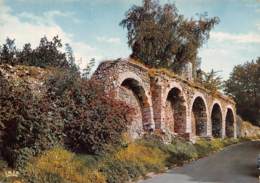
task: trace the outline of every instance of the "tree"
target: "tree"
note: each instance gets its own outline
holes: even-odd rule
[[[162,7],[157,1],[149,0],[143,0],[142,6],[135,5],[126,12],[125,18],[121,21],[120,25],[128,30],[128,44],[132,49],[132,57],[139,60],[145,64],[152,67],[165,67],[177,72],[181,71],[184,64],[189,61],[196,65],[198,50],[209,37],[210,30],[219,22],[218,17],[208,18],[207,14],[201,14],[197,20],[192,18],[190,19],[185,19],[183,15],[179,14],[177,9],[174,4],[166,4]]]
[[[44,36],[45,37],[41,38],[39,46],[35,49],[33,53],[35,57],[35,61],[34,65],[37,66],[43,67],[50,66],[65,68],[69,68],[69,64],[66,58],[66,54],[59,51],[62,47],[61,39],[58,38],[58,36],[53,37],[52,41],[50,41]]]
[[[0,48],[0,64],[4,64],[17,65],[17,64],[33,66],[42,67],[54,67],[69,70],[75,73],[78,73],[79,69],[75,62],[75,58],[73,54],[73,51],[69,44],[65,44],[65,52],[61,51],[63,47],[61,39],[57,35],[50,41],[45,37],[41,38],[39,46],[32,50],[30,43],[25,44],[22,50],[17,50],[15,44],[15,40],[7,38],[5,43]]]
[[[218,72],[213,70],[213,68],[211,71],[207,73],[203,73],[202,80],[203,81],[201,81],[204,87],[212,91],[216,91],[222,89],[223,85],[223,82],[221,77],[217,75]]]
[[[241,116],[244,120],[248,120],[252,122],[254,124],[260,126],[260,70],[260,57],[254,61],[248,62],[242,65],[239,65],[235,66],[231,74],[229,79],[225,82],[225,92],[228,94],[232,95],[234,97],[237,104],[237,111]]]
[[[17,53],[16,47],[15,44],[15,39],[12,39],[8,38],[7,37],[5,45],[4,43],[2,47],[0,50],[0,64],[1,62],[4,63],[8,63],[12,65],[14,65],[16,61],[15,62],[15,57]]]

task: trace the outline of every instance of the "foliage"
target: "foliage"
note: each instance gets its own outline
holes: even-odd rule
[[[41,38],[39,46],[32,50],[30,42],[24,45],[22,50],[18,50],[15,45],[15,40],[7,38],[6,43],[2,45],[2,49],[0,46],[0,64],[3,64],[18,65],[16,64],[32,66],[46,67],[51,66],[49,67],[54,67],[72,70],[78,73],[78,68],[75,63],[75,59],[73,55],[73,52],[71,48],[68,44],[65,45],[66,53],[60,51],[63,46],[61,40],[58,36],[56,36],[50,41],[45,37]]]
[[[144,146],[140,144],[129,144],[127,148],[122,149],[118,152],[115,154],[116,158],[122,161],[126,161],[129,162],[134,161],[132,162],[143,164],[143,165],[147,170],[152,171],[158,171],[162,170],[164,166],[164,162],[166,159],[166,155],[158,148],[154,147],[150,147]]]
[[[223,82],[221,77],[217,75],[218,72],[213,70],[213,68],[210,72],[206,73],[204,72],[200,81],[198,82],[201,82],[204,87],[209,90],[215,92],[213,91],[217,91],[221,89],[222,89],[223,85]]]
[[[104,165],[100,167],[100,171],[104,174],[108,183],[118,183],[127,182],[129,179],[128,172],[126,168],[127,165],[126,162],[122,161],[118,161],[113,159],[109,159],[103,164]]]
[[[235,66],[231,74],[229,79],[226,81],[225,86],[225,92],[230,95],[233,96],[237,104],[237,113],[245,120],[247,120],[251,122],[255,125],[256,125],[260,126],[260,110],[259,112],[260,106],[260,57],[254,61],[250,62],[246,62],[245,64]]]
[[[198,158],[197,151],[193,144],[191,142],[187,142],[181,139],[175,139],[172,143],[167,146],[167,149],[169,156],[167,160],[168,165],[177,164],[182,164],[186,162],[186,161],[190,161]]]
[[[200,139],[197,141],[196,142],[195,146],[199,157],[204,157],[210,154],[210,153],[218,151],[222,149],[226,146],[240,142],[239,141],[239,139],[232,139],[228,138],[226,139],[216,139],[210,140],[204,139]]]
[[[68,182],[81,183],[104,183],[105,179],[103,175],[94,170],[90,170],[85,167],[80,161],[76,160],[74,154],[65,150],[61,148],[55,148],[46,152],[40,156],[33,159],[28,165],[25,170],[26,174],[25,177],[29,182],[46,183],[51,183],[55,182],[60,183]]]
[[[17,87],[14,86],[1,77],[2,81],[0,87],[1,92],[0,101],[2,106],[0,110],[2,126],[0,130],[2,134],[1,139],[3,147],[1,151],[4,156],[12,166],[17,167],[23,166],[30,156],[36,154],[41,151],[50,148],[54,145],[60,143],[62,136],[63,125],[59,114],[55,112],[56,108],[52,104],[51,99],[45,98],[38,100],[32,95],[29,88],[17,86]]]
[[[112,144],[117,144],[120,140],[122,133],[127,130],[127,126],[131,121],[131,115],[133,110],[124,103],[116,100],[110,95],[104,93],[103,86],[97,82],[92,80],[80,80],[76,84],[81,87],[72,87],[66,94],[63,98],[64,103],[69,106],[64,113],[63,117],[68,121],[65,126],[65,133],[67,138],[66,143],[69,147],[78,152],[99,153],[106,149],[107,145]]]
[[[0,92],[1,90],[0,101],[1,105],[0,112],[1,125],[0,126],[0,148],[4,157],[12,167],[18,168],[22,168],[31,156],[34,156],[57,145],[64,145],[76,152],[100,153],[106,149],[109,145],[119,143],[121,134],[126,131],[127,127],[131,120],[131,115],[133,110],[124,103],[116,100],[109,94],[105,94],[102,85],[92,80],[84,80],[76,73],[70,70],[50,70],[46,78],[39,80],[44,82],[41,86],[41,95],[36,95],[35,91],[31,90],[31,85],[25,80],[20,78],[7,80],[4,75],[0,77]],[[10,72],[15,72],[19,74],[14,67]],[[28,75],[33,74],[23,68]],[[33,84],[38,83],[36,80]]]
[[[221,150],[225,146],[238,142],[238,140],[232,139],[214,139],[212,140],[200,139],[195,145],[182,139],[175,139],[171,144],[164,144],[152,137],[148,140],[142,139],[134,142],[130,142],[126,145],[117,148],[112,152],[100,155],[74,154],[61,148],[55,148],[45,152],[41,155],[35,158],[32,158],[23,172],[24,177],[27,182],[77,182],[91,182],[103,183],[101,182],[116,183],[122,183],[137,180],[140,176],[144,176],[149,172],[158,172],[163,171],[165,166],[179,165],[207,155],[215,151]]]
[[[194,66],[198,65],[198,60],[197,56],[198,50],[209,37],[209,32],[219,21],[218,17],[208,18],[207,14],[199,15],[199,19],[186,19],[183,15],[179,14],[177,9],[174,4],[170,4],[168,3],[162,6],[157,1],[151,0],[143,0],[142,6],[135,5],[126,12],[125,20],[124,18],[120,24],[123,28],[127,28],[128,32],[128,44],[132,49],[132,57],[141,61],[147,65],[153,67],[164,67],[176,71],[180,71],[186,62],[191,61]]]

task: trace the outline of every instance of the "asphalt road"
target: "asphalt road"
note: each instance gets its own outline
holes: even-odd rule
[[[166,173],[152,177],[153,178],[138,182],[140,183],[260,183],[258,179],[258,173],[256,167],[256,159],[259,152],[260,154],[260,142],[258,141],[256,142],[248,142],[241,144],[233,145],[227,148],[222,151],[210,156],[191,163],[178,168],[171,169]]]

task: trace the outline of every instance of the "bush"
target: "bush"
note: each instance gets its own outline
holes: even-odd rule
[[[61,148],[55,148],[51,150],[44,153],[40,156],[32,159],[25,169],[25,177],[28,182],[43,183],[51,183],[55,182],[60,183],[68,182],[79,183],[104,183],[106,178],[98,172],[94,170],[87,169],[82,162],[76,159],[74,154],[67,151]]]
[[[191,142],[189,142],[179,139],[175,139],[172,143],[167,146],[167,151],[169,155],[168,159],[167,160],[168,164],[176,164],[180,165],[187,161],[190,161],[195,159],[198,158],[197,150]]]
[[[199,158],[204,157],[210,154],[211,153],[211,149],[210,140],[202,139],[198,139],[200,140],[197,140],[195,145],[198,155]]]
[[[17,86],[1,78],[1,83],[0,88],[1,92],[0,101],[1,105],[0,112],[1,124],[0,130],[2,146],[1,151],[4,157],[8,162],[11,165],[16,168],[22,167],[28,159],[30,155],[35,155],[43,150],[51,148],[54,145],[58,144],[62,141],[63,133],[62,135],[63,127],[62,120],[57,112],[56,107],[51,99],[44,97],[41,99],[36,98],[31,92],[28,86],[20,85]]]
[[[223,145],[226,146],[227,146],[238,143],[240,141],[247,140],[249,139],[239,139],[229,138],[225,138],[223,141]]]
[[[126,168],[127,167],[127,163],[124,161],[119,161],[115,159],[111,158],[107,160],[100,166],[100,172],[101,172],[105,175],[107,183],[120,183],[127,182],[130,178],[128,174],[128,172]]]
[[[144,166],[147,171],[153,171],[158,172],[164,169],[165,162],[166,158],[166,156],[159,148],[155,147],[150,147],[139,144],[131,143],[133,144],[129,144],[129,146],[118,151],[115,155],[116,158],[122,161],[134,162]]]
[[[211,143],[211,151],[215,152],[220,150],[224,148],[225,147],[223,139],[212,139],[210,145]]]
[[[18,168],[22,168],[30,156],[34,156],[57,145],[65,145],[75,151],[80,152],[95,153],[97,154],[104,151],[111,144],[116,144],[120,142],[121,134],[127,130],[127,126],[131,120],[131,115],[133,110],[124,103],[116,100],[110,94],[105,94],[102,85],[94,81],[89,81],[81,79],[78,74],[62,70],[51,71],[50,77],[44,83],[41,95],[37,96],[30,89],[31,86],[24,80],[20,78],[16,81],[8,81],[0,74],[0,92],[1,90],[0,101],[1,105],[0,112],[0,149],[4,157],[12,167]]]
[[[110,94],[105,94],[102,85],[94,81],[79,80],[77,84],[79,86],[73,88],[67,92],[63,99],[67,106],[66,111],[64,114],[64,118],[68,121],[65,125],[66,145],[75,151],[80,152],[99,154],[101,152],[107,149],[110,144],[118,144],[121,139],[122,133],[127,131],[127,127],[131,120],[131,116],[133,109],[129,108],[125,103],[115,100]]]
[[[123,147],[119,149],[111,155],[111,154],[104,158],[102,163],[100,165],[100,170],[107,178],[107,182],[112,183],[117,183],[126,182],[130,180],[135,180],[141,176],[145,176],[146,172],[160,172],[164,170],[166,158],[167,158],[166,154],[156,146],[153,146],[151,140],[150,142],[145,140],[141,140],[136,142],[131,142]]]

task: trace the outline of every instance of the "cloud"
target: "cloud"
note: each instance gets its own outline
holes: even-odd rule
[[[36,47],[39,43],[40,38],[44,36],[48,37],[50,39],[57,35],[62,39],[63,43],[69,43],[73,49],[76,59],[81,68],[84,68],[86,65],[88,60],[92,58],[100,59],[103,57],[98,53],[97,49],[84,42],[75,40],[73,34],[68,33],[63,30],[55,21],[55,16],[67,16],[67,14],[62,12],[56,11],[52,11],[46,12],[41,16],[37,16],[33,14],[27,13],[26,12],[16,16],[12,15],[12,11],[9,7],[4,4],[3,0],[0,0],[0,33],[1,31],[0,38],[0,43],[4,43],[7,37],[16,39],[16,44],[19,49],[26,43],[31,43],[32,47]]]
[[[257,23],[256,26],[259,31],[260,31],[260,23]]]
[[[236,65],[255,59],[259,56],[260,45],[258,43],[257,45],[249,43],[244,43],[240,44],[238,43],[234,44],[234,42],[230,41],[226,41],[220,42],[213,39],[210,39],[208,43],[201,49],[199,51],[199,55],[202,59],[202,69],[206,71],[210,71],[213,67],[214,70],[221,71],[220,75],[221,74],[225,80],[226,79],[228,78],[230,73],[234,67]]]
[[[228,41],[230,41],[238,43],[260,43],[260,33],[255,33],[239,34],[233,34],[225,32],[212,32],[211,35],[211,39],[213,39],[219,42]]]
[[[97,37],[97,41],[101,43],[118,44],[122,43],[121,42],[120,38],[116,37],[107,37],[103,36],[101,37]]]
[[[74,17],[74,13],[70,12],[63,12],[56,10],[52,10],[54,11],[48,11],[43,13],[39,16],[28,12],[23,12],[17,15],[20,19],[31,22],[31,23],[38,24],[38,23],[43,24],[49,25],[50,24],[55,24],[55,18],[58,17],[65,17],[71,19],[74,23],[78,23],[81,21]]]

